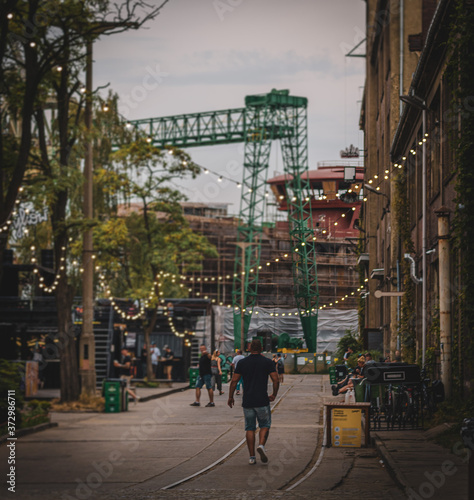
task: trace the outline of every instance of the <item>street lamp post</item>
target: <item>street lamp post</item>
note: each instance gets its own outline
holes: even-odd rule
[[[245,340],[245,328],[244,324],[245,320],[245,315],[244,311],[245,307],[245,269],[246,249],[252,245],[258,244],[254,242],[237,242],[235,243],[242,251],[241,279],[241,300],[240,307],[241,323],[240,327],[241,347],[242,351],[244,350]]]

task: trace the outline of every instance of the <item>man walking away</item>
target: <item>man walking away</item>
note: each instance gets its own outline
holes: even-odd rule
[[[196,381],[196,398],[194,403],[190,404],[192,406],[200,406],[201,389],[205,383],[209,396],[209,402],[205,407],[214,407],[215,405],[213,401],[212,377],[211,362],[211,355],[208,353],[205,345],[201,344],[200,348],[201,354],[199,361],[199,373],[198,377]]]
[[[234,405],[234,392],[240,379],[243,379],[244,390],[242,406],[244,411],[246,438],[250,456],[249,464],[253,466],[256,462],[255,449],[255,433],[257,420],[260,429],[259,434],[259,443],[257,450],[263,463],[268,462],[265,446],[271,425],[271,415],[270,402],[274,401],[277,395],[279,387],[279,379],[275,367],[275,363],[261,354],[262,348],[261,341],[257,339],[252,341],[250,348],[250,355],[246,358],[239,360],[230,385],[228,403],[231,409]],[[269,396],[267,390],[268,386],[268,375],[273,381],[273,393]]]

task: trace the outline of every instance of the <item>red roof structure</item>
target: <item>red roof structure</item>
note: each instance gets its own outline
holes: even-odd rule
[[[332,165],[330,166],[320,166],[317,170],[313,170],[303,174],[305,178],[309,178],[311,187],[311,203],[313,224],[316,232],[321,239],[328,239],[354,237],[359,237],[358,221],[362,202],[361,190],[363,186],[364,170],[363,166]],[[292,176],[286,174],[272,178],[268,182],[274,194],[280,211],[287,211],[287,198],[286,183],[291,182]]]

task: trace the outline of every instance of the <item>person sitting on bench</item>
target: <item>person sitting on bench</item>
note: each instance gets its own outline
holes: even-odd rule
[[[332,392],[334,396],[345,393],[350,389],[354,389],[355,385],[357,385],[365,376],[366,360],[364,356],[360,356],[357,362],[357,366],[350,375],[349,375],[342,381],[336,385],[332,385]]]

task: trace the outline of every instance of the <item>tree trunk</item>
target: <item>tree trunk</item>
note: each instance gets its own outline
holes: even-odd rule
[[[80,394],[80,388],[75,334],[75,330],[72,319],[73,290],[67,283],[67,279],[64,275],[59,282],[56,295],[58,330],[58,347],[60,359],[60,384],[61,402],[74,401],[78,399]]]

